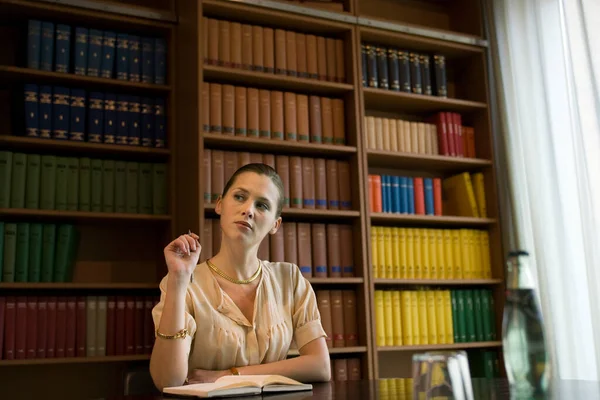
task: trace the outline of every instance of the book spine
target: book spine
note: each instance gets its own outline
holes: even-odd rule
[[[142,75],[141,80],[145,83],[154,83],[154,38],[144,37],[142,39]]]
[[[156,98],[154,105],[154,147],[159,148],[166,148],[168,144],[167,141],[166,120],[165,105],[165,100],[162,98]]]
[[[167,51],[166,40],[162,38],[156,38],[154,42],[154,83],[163,85],[167,83],[166,80],[166,61]]]
[[[86,102],[86,92],[81,89],[72,89],[70,99],[70,119],[69,140],[78,141],[85,141],[85,134]]]
[[[129,96],[128,113],[129,113],[128,120],[129,125],[128,130],[128,135],[127,144],[134,146],[140,146],[142,139],[141,115],[141,111],[140,96]]]
[[[78,209],[81,211],[91,211],[91,162],[90,158],[84,157],[79,159],[79,195],[78,199],[79,203]]]
[[[87,70],[88,54],[88,29],[81,27],[76,27],[75,30],[74,60],[74,73],[77,75],[86,75]]]
[[[152,98],[146,97],[141,97],[141,127],[140,125],[141,132],[141,145],[144,147],[152,147],[154,143],[154,129],[155,121],[154,108],[154,104]]]
[[[128,80],[129,76],[128,74],[129,68],[129,47],[128,34],[118,33],[116,39],[116,47],[117,45],[116,54],[117,59],[116,64],[116,78],[120,80]]]
[[[41,27],[42,31],[41,38],[40,68],[40,70],[47,71],[52,71],[54,63],[54,36],[55,30],[53,22],[42,22]]]
[[[63,87],[54,87],[52,99],[52,115],[53,119],[52,124],[52,139],[68,140],[70,116],[70,89]]]
[[[24,97],[25,119],[25,136],[30,137],[40,137],[39,122],[39,90],[38,85],[32,84],[24,84]]]
[[[141,54],[140,37],[135,35],[129,35],[128,40],[128,51],[129,49],[128,57],[129,55],[128,77],[130,82],[141,82],[141,66],[140,62],[141,58]]]
[[[102,137],[104,143],[109,144],[116,144],[117,142],[118,123],[117,112],[117,95],[113,93],[106,93],[104,96],[104,129]]]
[[[12,153],[12,159],[11,176],[9,189],[10,197],[10,208],[24,208],[25,204],[26,184],[25,180],[27,173],[26,174],[27,162],[27,155],[23,153]]]
[[[87,71],[87,76],[97,77],[100,75],[101,61],[102,48],[103,38],[103,31],[98,30],[94,29],[90,29],[88,39],[88,48]]]
[[[42,25],[41,21],[37,20],[28,20],[27,53],[27,67],[34,69],[40,69],[40,58],[42,35]],[[0,358],[2,353],[0,352]]]
[[[102,57],[100,69],[100,76],[104,78],[113,78],[114,64],[115,55],[116,33],[111,31],[103,31]]]
[[[116,95],[116,121],[117,125],[116,132],[116,144],[126,145],[128,144],[129,130],[130,120],[129,105],[129,101],[132,96],[124,95]]]

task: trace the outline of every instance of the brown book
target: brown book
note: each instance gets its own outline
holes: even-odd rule
[[[221,245],[222,237],[222,232],[220,224],[220,219],[214,219],[210,220],[212,224],[212,249],[213,255],[215,255],[219,253]]]
[[[264,72],[264,51],[263,28],[260,26],[252,26],[253,46],[252,45],[253,53],[253,70],[255,71]]]
[[[231,67],[231,47],[230,26],[230,21],[219,20],[219,65],[227,67]]]
[[[312,242],[313,264],[314,276],[318,278],[327,278],[327,253],[326,230],[325,224],[317,223],[312,223]]]
[[[356,301],[356,292],[353,290],[343,290],[342,293],[344,311],[343,309],[344,319],[344,333],[346,346],[357,346],[358,344],[357,312]]]
[[[313,273],[312,262],[312,252],[311,245],[312,241],[311,236],[311,227],[310,223],[302,223],[298,222],[297,225],[298,254],[298,265],[303,276],[307,278],[312,277]]]
[[[247,91],[247,136],[252,137],[259,138],[259,90],[255,88],[248,88]]]
[[[323,135],[322,139],[324,144],[333,144],[334,139],[333,124],[333,116],[332,99],[325,97],[321,97],[322,134]]]
[[[308,143],[310,138],[309,129],[309,112],[308,97],[305,95],[301,95],[296,95],[297,115],[297,136],[298,142]]]
[[[347,360],[345,359],[335,359],[334,361],[333,359],[334,367],[334,380],[337,381],[347,381],[348,379],[348,375]]]
[[[334,38],[326,38],[326,48],[327,56],[326,60],[327,80],[334,82],[338,81],[337,75],[336,54],[336,42]]]
[[[259,92],[259,100],[260,104],[259,109],[259,137],[262,138],[270,139],[271,135],[271,95],[269,91],[261,89]]]
[[[222,134],[234,136],[235,116],[235,90],[234,86],[230,85],[222,85]]]
[[[327,80],[327,53],[326,38],[321,36],[317,36],[317,54],[318,80]]]
[[[310,209],[315,209],[315,181],[314,174],[315,170],[314,165],[314,159],[309,157],[302,157],[302,186],[303,208]]]
[[[292,31],[286,31],[286,61],[287,75],[292,76],[298,76],[297,65],[297,52],[296,37],[296,33]]]
[[[383,146],[383,150],[390,151],[391,149],[390,125],[390,119],[386,118],[382,118],[382,128]]]
[[[108,296],[107,301],[106,328],[106,355],[109,356],[115,355],[115,326],[116,322],[115,318],[116,308],[116,296]],[[83,319],[83,326],[85,323],[85,298],[78,298],[78,313],[77,317],[78,331],[78,338],[77,342],[78,350],[78,357],[80,351],[83,350],[83,356],[85,356],[85,336],[80,336],[80,331],[79,327],[81,323],[81,319]],[[81,306],[83,306],[83,316],[81,312],[82,311]],[[79,341],[83,339],[83,342]]]
[[[245,87],[235,86],[235,113],[234,132],[236,136],[247,136],[247,113],[248,109],[247,102],[247,91]]]
[[[351,210],[352,208],[351,188],[350,167],[348,161],[338,161],[339,192],[340,208],[342,210]]]
[[[353,252],[354,246],[352,226],[350,225],[340,225],[340,241],[342,249],[350,249],[346,251],[341,251],[341,257],[342,277],[354,277],[354,261]]]
[[[326,163],[327,177],[327,189],[328,209],[340,209],[340,205],[339,202],[340,196],[338,176],[338,165],[336,160],[327,159]]]
[[[344,41],[341,39],[335,39],[335,47],[336,69],[336,74],[337,82],[344,83],[346,82],[345,64],[344,45]]]
[[[67,298],[66,327],[65,354],[66,357],[76,357],[76,342],[77,326],[76,322],[77,310],[77,300],[75,296],[70,296]],[[28,329],[32,329],[30,327],[29,314],[27,323]],[[35,347],[31,355],[35,358]],[[103,348],[104,352],[101,354],[96,355],[105,355],[105,349]],[[103,343],[103,347],[106,345]]]
[[[253,163],[261,163],[263,162],[263,158],[262,154],[258,153],[250,153],[250,162]]]
[[[289,161],[289,157],[285,155],[276,155],[276,170],[282,181],[284,189],[284,196],[283,207],[290,207],[290,180]]]
[[[27,296],[26,301],[26,330],[20,333],[26,339],[25,348],[25,358],[30,359],[35,359],[37,352],[37,324],[38,302],[36,296]]]
[[[46,354],[47,358],[56,358],[56,335],[57,313],[57,308],[58,298],[55,296],[49,296],[47,299],[47,335]],[[5,351],[8,345],[10,345],[9,332],[5,332]],[[9,303],[10,295],[7,299],[7,310],[6,314],[7,322],[9,321]],[[14,352],[14,335],[13,337],[12,348]],[[13,310],[15,309],[15,305],[13,302]],[[5,358],[7,359],[5,352]]]
[[[237,153],[230,151],[223,151],[224,167],[224,182],[227,182],[233,175],[237,169]]]
[[[315,293],[317,301],[317,305],[321,318],[322,326],[327,336],[326,338],[326,343],[328,348],[332,348],[333,346],[332,314],[331,307],[331,299],[329,290],[316,290]]]
[[[302,191],[303,187],[303,179],[302,158],[298,156],[290,156],[289,160],[290,162],[290,198],[291,208],[303,208],[303,195]]]
[[[238,167],[241,167],[251,163],[250,154],[249,152],[239,152],[237,153],[238,157]]]
[[[270,241],[270,260],[274,262],[282,262],[287,261],[285,258],[285,249],[284,245],[285,237],[285,231],[284,224],[281,224],[279,228],[275,234],[269,235]]]
[[[219,29],[219,21],[215,19],[209,18],[208,21],[208,32],[209,36],[208,49],[208,64],[213,65],[217,65],[219,62],[219,44],[220,46],[219,39],[220,34]]]
[[[361,380],[361,370],[360,359],[358,358],[350,358],[346,360],[348,361],[347,362],[348,380],[354,381],[359,380]]]
[[[268,234],[262,241],[259,246],[257,254],[257,257],[261,260],[269,260],[270,252],[270,239]]]
[[[327,224],[327,239],[328,271],[328,276],[338,278],[342,277],[341,268],[341,261],[340,230],[338,224]]]
[[[253,32],[252,25],[242,24],[242,68],[248,70],[252,70],[254,65],[253,60]]]
[[[311,143],[323,143],[323,118],[321,115],[321,98],[318,96],[310,96],[310,139]]]
[[[210,89],[209,87],[210,95],[210,129],[211,133],[222,133],[222,85],[214,83],[210,83]]]
[[[275,169],[276,166],[275,161],[275,156],[272,154],[263,154],[262,157],[262,163],[263,163],[269,166],[274,169]]]
[[[36,342],[37,346],[36,357],[40,359],[46,358],[47,338],[47,304],[48,298],[45,296],[38,297],[37,312],[37,338]],[[4,311],[2,302],[7,298],[0,298],[0,357],[2,357],[2,341],[3,330],[2,324],[4,320],[2,313]],[[84,349],[83,356],[85,356],[85,336],[83,345]],[[79,319],[77,319],[78,329],[78,338],[79,336]],[[85,299],[84,301],[84,319],[85,317]],[[78,351],[76,356],[81,356]],[[85,319],[83,323],[85,325]],[[85,329],[83,334],[85,335]]]
[[[297,141],[297,119],[296,94],[289,92],[284,92],[284,103],[285,135],[285,140],[292,141]]]
[[[211,152],[212,163],[211,168],[211,203],[216,203],[217,199],[221,195],[224,188],[225,177],[224,176],[224,161],[224,152],[221,150],[212,149]]]
[[[15,332],[16,326],[16,307],[17,301],[15,296],[7,296],[5,301],[4,320],[3,318],[4,328],[3,330],[4,334],[4,339],[3,343],[0,347],[3,347],[3,354],[0,354],[6,360],[15,360],[15,341],[17,332]]]
[[[395,119],[390,119],[389,122],[390,147],[391,152],[397,152],[399,151],[398,146],[397,124]]]
[[[242,68],[242,25],[238,22],[230,22],[230,63],[233,68]]]
[[[331,290],[330,293],[331,302],[332,320],[333,347],[345,347],[344,324],[344,311],[342,294],[342,290]]]
[[[345,137],[345,124],[344,101],[341,99],[332,99],[333,117],[333,130],[334,144],[339,145],[345,145],[346,142]]]
[[[201,108],[202,130],[204,134],[211,132],[210,125],[210,91],[209,84],[206,83],[202,83],[202,101]]]
[[[59,296],[57,300],[56,315],[56,329],[55,356],[58,358],[62,358],[66,356],[66,347],[67,301],[67,296]],[[23,317],[25,317],[24,310],[25,306],[24,304],[22,310],[18,301],[17,306],[17,333],[25,332],[25,321],[23,321],[22,330],[19,321],[20,311],[23,311]],[[25,336],[20,334],[16,336],[15,347],[15,359],[25,358],[19,354],[23,348],[20,344],[20,336]]]
[[[286,50],[287,52],[286,43],[286,31],[282,29],[275,29],[275,73],[285,75],[287,70],[286,64],[287,59]]]
[[[283,92],[279,91],[271,91],[271,139],[284,140],[284,105]]]
[[[264,72],[274,73],[275,69],[275,59],[274,36],[274,31],[272,28],[264,27],[263,30],[263,52],[264,58],[263,62],[264,66]]]
[[[289,262],[293,264],[298,265],[298,252],[297,245],[298,247],[297,236],[297,229],[296,222],[286,222],[285,224],[284,237],[284,253],[286,262]]]
[[[326,160],[322,158],[317,158],[314,162],[315,174],[314,172],[315,188],[315,209],[327,209],[327,179],[326,164]]]
[[[126,300],[124,296],[117,296],[116,300],[115,323],[115,355],[125,355],[125,318]]]
[[[144,296],[136,296],[135,299],[135,340],[134,342],[135,354],[144,354],[144,338],[143,334],[144,332],[143,328],[144,322]]]
[[[126,305],[125,312],[125,355],[131,355],[135,354],[135,300],[134,296],[127,296],[125,301]]]
[[[202,23],[203,35],[203,62],[206,64],[210,63],[209,62],[209,20],[207,17],[203,17]]]
[[[205,260],[210,258],[214,255],[213,250],[212,220],[208,219],[204,219],[202,238],[201,247],[202,245],[201,254],[202,258]]]
[[[307,65],[307,56],[306,39],[306,35],[302,33],[295,33],[296,47],[296,58],[297,62],[296,65],[297,75],[302,78],[308,78]]]
[[[211,203],[212,199],[211,190],[211,185],[212,167],[211,169],[212,161],[211,149],[204,149],[203,154],[203,167],[202,172],[203,180],[202,184],[203,188],[203,198],[205,203],[207,204]]]
[[[309,78],[314,79],[319,79],[318,57],[317,42],[317,38],[315,35],[307,34],[306,37],[306,47],[307,73]]]

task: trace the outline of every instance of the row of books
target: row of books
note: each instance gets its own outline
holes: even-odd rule
[[[331,381],[353,381],[361,379],[361,363],[360,358],[352,357],[350,358],[338,358],[332,359],[330,363],[331,371]]]
[[[204,59],[207,64],[292,76],[338,82],[346,82],[344,40],[269,27],[245,24],[237,22],[204,17],[203,21],[204,35]]]
[[[284,92],[214,83],[203,83],[203,129],[205,133],[219,133],[230,135],[290,141],[344,145],[346,141],[345,136],[344,100]]]
[[[374,175],[370,174],[368,177],[370,208],[371,212],[399,213],[404,214],[431,215],[442,215],[442,183],[441,178],[409,177],[404,176]]]
[[[367,149],[400,152],[475,158],[475,132],[472,127],[462,126],[462,118],[460,114],[452,112],[440,112],[427,119],[428,122],[420,122],[370,116],[364,117],[364,127]]]
[[[358,345],[359,341],[358,337],[357,318],[356,293],[354,290],[316,290],[315,293],[317,301],[317,306],[321,317],[321,321],[324,330],[327,335],[326,342],[328,348],[349,347]]]
[[[6,360],[123,355],[150,354],[154,343],[154,323],[150,312],[158,302],[157,296],[62,296],[0,296],[0,357]]]
[[[353,242],[353,234],[351,225],[287,222],[282,223],[275,235],[268,235],[259,246],[258,255],[259,259],[277,262],[288,262],[298,265],[303,276],[307,278],[313,277],[318,278],[332,278],[351,277],[355,276],[355,269],[353,252],[345,247]],[[202,240],[202,254],[204,259],[208,259],[219,252],[221,241],[220,219],[205,219]]]
[[[90,92],[80,89],[52,86],[40,86],[33,84],[25,84],[24,91],[25,136],[89,142],[162,148],[166,147],[166,128],[165,99],[99,92]]]
[[[464,172],[445,179],[442,184],[444,195],[444,212],[450,215],[485,218],[488,216],[486,204],[486,197],[485,182],[483,173],[472,173]]]
[[[119,32],[101,30],[78,26],[73,29],[70,25],[62,24],[47,21],[29,20],[28,25],[27,52],[27,68],[67,73],[96,77],[113,78],[135,82],[166,84],[166,42],[164,38],[145,37]]]
[[[0,281],[5,282],[66,282],[71,280],[75,260],[79,241],[79,234],[72,224],[48,224],[23,222],[15,223],[0,221]]]
[[[418,94],[433,95],[441,97],[447,97],[446,64],[445,56],[440,54],[424,54],[395,48],[363,43],[361,47],[362,71],[362,78],[363,86],[367,87],[406,92]]]
[[[494,300],[490,289],[478,289],[464,290],[455,290],[375,290],[374,294],[376,325],[376,338],[377,346],[400,346],[461,343],[491,341],[496,340]]]
[[[280,176],[284,185],[284,207],[312,209],[331,209],[352,210],[350,170],[349,162],[329,159],[253,153],[245,152],[235,152],[210,149],[204,151],[203,167],[203,177],[204,199],[206,203],[215,203],[217,199],[222,193],[225,184],[237,169],[249,163],[264,163],[274,168]]]
[[[163,163],[146,163],[105,159],[71,157],[18,153],[3,151],[0,155],[0,208],[21,208],[51,210],[157,214],[167,214],[167,165]]]
[[[396,228],[398,227],[371,226],[371,262],[374,278],[378,279],[488,279],[492,278],[489,238],[489,233],[485,231],[464,229]]]

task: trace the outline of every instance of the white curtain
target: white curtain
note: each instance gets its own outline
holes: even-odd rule
[[[509,235],[508,246],[529,251],[532,268],[538,285],[554,368],[553,376],[563,379],[600,380],[600,97],[600,0],[487,0],[492,50],[492,67],[497,95],[499,115],[496,133],[497,158],[507,164],[499,167],[500,190],[504,196],[501,200],[502,219]]]

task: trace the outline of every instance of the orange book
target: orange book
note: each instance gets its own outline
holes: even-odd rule
[[[333,134],[334,144],[339,145],[345,145],[345,124],[344,105],[344,101],[341,99],[333,99],[332,103],[333,113]]]
[[[310,209],[315,209],[315,192],[314,163],[314,159],[309,157],[302,157],[302,188],[303,208]]]
[[[235,88],[235,136],[247,136],[247,113],[248,105],[247,107],[246,88],[237,86]]]
[[[372,175],[372,181],[371,194],[370,198],[372,198],[371,205],[372,203],[371,212],[382,212],[382,206],[381,175]]]
[[[241,45],[242,53],[242,68],[248,70],[252,70],[254,65],[253,60],[253,30],[251,25],[243,24],[242,27],[242,47]]]
[[[271,139],[284,140],[284,105],[283,92],[279,91],[271,91]]]
[[[327,159],[326,163],[327,183],[327,189],[328,209],[340,209],[340,195],[339,188],[338,169],[338,165],[336,160]]]
[[[298,251],[298,265],[303,276],[309,278],[307,277],[312,277],[313,273],[312,262],[312,252],[311,245],[312,241],[311,236],[311,227],[310,223],[300,223],[300,221],[297,225]]]
[[[298,142],[309,143],[309,125],[310,121],[309,119],[308,98],[306,95],[296,94],[297,116],[297,138]]]
[[[433,178],[433,183],[434,205],[434,215],[439,216],[443,215],[442,214],[443,203],[442,200],[442,187],[441,178]]]
[[[337,76],[336,53],[336,43],[334,38],[326,38],[326,50],[327,56],[326,60],[327,80],[334,82],[338,80]]]
[[[322,124],[321,105],[321,101],[320,97],[316,96],[310,96],[310,142],[315,143],[322,143]]]
[[[276,155],[276,170],[281,179],[283,183],[284,189],[284,198],[283,207],[290,207],[290,175],[289,160],[289,156],[283,155]]]
[[[222,133],[226,135],[234,135],[235,115],[235,91],[234,86],[230,85],[222,85]]]
[[[314,276],[318,278],[327,278],[327,253],[326,230],[325,224],[317,223],[312,223],[312,247]]]
[[[271,136],[271,105],[270,101],[271,99],[271,95],[269,91],[261,89],[259,92],[259,100],[260,104],[259,115],[259,137],[269,139]]]
[[[424,185],[422,177],[414,177],[413,181],[414,189],[414,200],[415,214],[421,215],[425,214],[424,191]]]
[[[319,79],[318,59],[317,40],[317,36],[308,34],[306,36],[306,51],[307,73],[308,77],[312,79]]]
[[[334,139],[333,124],[333,116],[332,99],[325,97],[321,97],[321,111],[322,131],[323,137],[322,139],[324,144],[333,144]]]
[[[321,36],[317,36],[317,56],[318,78],[320,80],[327,80],[327,53],[326,38]]]
[[[287,75],[292,76],[298,76],[297,66],[296,37],[296,33],[292,31],[286,31],[286,61]]]
[[[219,21],[215,19],[209,18],[208,21],[208,31],[209,35],[208,48],[208,63],[211,65],[217,65],[219,62],[219,38],[220,34],[219,29]]]
[[[247,137],[259,137],[259,90],[255,88],[247,88]]]
[[[306,35],[301,33],[296,33],[296,58],[297,62],[296,67],[298,76],[304,78],[308,78],[307,61]]]
[[[297,119],[296,94],[289,92],[285,92],[284,96],[285,132],[285,140],[293,141],[297,141]]]
[[[253,43],[252,47],[253,53],[253,70],[255,71],[264,72],[264,53],[263,28],[260,26],[252,26],[252,39]]]
[[[335,47],[336,69],[336,76],[337,82],[344,83],[346,82],[345,64],[344,45],[344,41],[340,39],[335,39]]]
[[[237,22],[230,22],[230,56],[231,66],[234,68],[242,68],[242,25]]]
[[[322,158],[318,158],[314,160],[315,173],[314,177],[315,179],[315,209],[327,209],[327,181],[326,160]]]
[[[219,65],[227,67],[231,67],[231,49],[230,26],[230,21],[219,20]]]
[[[264,68],[264,72],[273,73],[275,70],[275,57],[274,32],[272,28],[264,27],[263,30],[263,36]]]
[[[275,73],[285,75],[287,71],[287,57],[286,52],[287,48],[286,43],[286,31],[282,29],[275,29]]]
[[[303,187],[303,181],[302,158],[298,156],[290,156],[290,200],[292,208],[303,208],[303,195],[302,191]]]
[[[209,88],[210,94],[211,103],[210,108],[210,129],[211,133],[222,133],[222,89],[221,84],[211,83]]]

